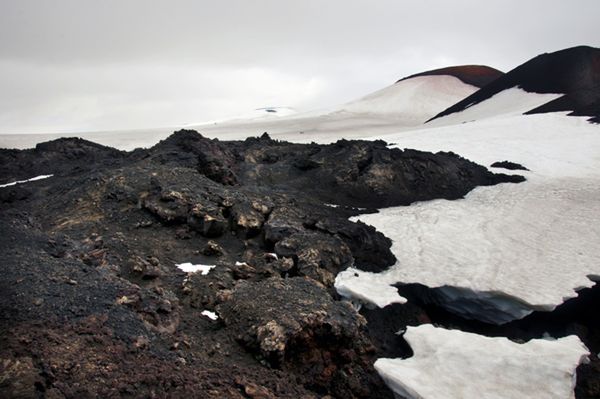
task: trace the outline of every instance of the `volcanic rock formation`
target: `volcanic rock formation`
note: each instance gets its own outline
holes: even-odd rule
[[[272,140],[268,135],[237,142],[210,141],[193,131],[180,131],[150,149],[122,152],[79,139],[63,139],[41,144],[30,150],[0,150],[0,184],[45,174],[53,177],[0,188],[0,248],[3,254],[0,284],[0,397],[186,396],[249,398],[393,397],[372,366],[383,346],[377,335],[350,303],[340,300],[332,285],[335,275],[349,266],[379,272],[394,263],[390,240],[368,225],[348,221],[348,217],[373,208],[435,198],[460,198],[476,186],[523,180],[520,176],[496,174],[455,154],[389,149],[383,141],[342,141],[329,145],[301,145]],[[413,305],[410,312],[414,320],[428,320],[423,311]],[[184,272],[176,266],[188,263],[206,272]]]

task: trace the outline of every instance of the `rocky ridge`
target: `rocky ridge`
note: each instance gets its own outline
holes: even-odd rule
[[[175,397],[187,395],[240,398],[311,397],[393,397],[371,365],[391,345],[377,327],[378,317],[368,312],[361,314],[348,302],[341,300],[333,288],[334,275],[350,266],[379,272],[394,263],[389,240],[370,226],[348,221],[348,217],[376,208],[436,198],[458,199],[477,186],[524,180],[518,175],[495,174],[455,154],[389,149],[384,141],[339,141],[331,145],[295,144],[273,140],[267,135],[236,142],[210,140],[193,131],[180,131],[150,149],[122,152],[79,139],[63,139],[41,144],[31,150],[0,150],[0,184],[52,173],[52,178],[0,188],[2,268],[0,304],[1,331],[0,335],[1,397]],[[426,311],[415,305],[408,305],[399,312],[404,323],[421,323],[429,320]],[[176,265],[186,263],[215,266],[208,274],[183,272]]]

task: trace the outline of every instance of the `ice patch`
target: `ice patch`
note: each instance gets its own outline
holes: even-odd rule
[[[200,272],[202,276],[203,275],[207,275],[212,269],[216,267],[215,265],[206,265],[198,264],[194,265],[194,264],[187,262],[189,263],[176,264],[176,267],[183,271],[187,273],[195,273]]]
[[[35,181],[48,178],[53,176],[53,174],[48,174],[50,175],[40,175],[29,179],[16,181],[14,182],[4,184],[0,185],[0,188],[8,187],[11,186],[24,183]]]
[[[507,398],[574,398],[575,374],[578,365],[586,361],[589,351],[576,335],[553,340],[537,339],[521,344],[513,342],[503,337],[492,338],[456,330],[448,330],[430,325],[421,325],[417,327],[408,327],[404,337],[414,352],[414,356],[407,359],[378,359],[374,366],[389,387],[400,397],[425,399],[434,398],[455,398],[468,399],[491,398],[496,399]]]

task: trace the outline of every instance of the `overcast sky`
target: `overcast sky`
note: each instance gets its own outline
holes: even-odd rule
[[[302,111],[343,103],[383,87],[404,76],[433,68],[461,64],[485,64],[506,71],[539,54],[581,44],[600,47],[600,0],[560,1],[556,0],[454,1],[346,0],[189,0],[154,1],[150,0],[0,0],[0,133],[43,133],[172,126],[209,120],[240,114],[265,106],[290,106]]]

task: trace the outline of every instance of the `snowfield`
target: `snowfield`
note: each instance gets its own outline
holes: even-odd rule
[[[402,121],[402,125],[415,126],[423,124],[438,112],[474,93],[478,88],[463,82],[456,77],[445,75],[421,76],[401,81],[342,106],[338,112],[365,114],[376,116],[386,116]]]
[[[429,122],[429,126],[450,125],[480,120],[492,117],[501,117],[521,115],[551,101],[563,96],[563,94],[549,94],[531,93],[517,87],[513,87],[502,91],[484,101],[468,107],[461,112],[453,113]]]
[[[375,227],[393,241],[392,251],[397,259],[397,264],[383,273],[375,274],[350,269],[337,275],[336,286],[342,295],[358,298],[379,306],[404,300],[397,295],[391,295],[390,284],[418,283],[431,288],[440,287],[438,300],[449,309],[464,316],[490,322],[501,323],[523,317],[534,310],[551,310],[568,298],[576,296],[576,290],[593,285],[592,279],[600,278],[600,147],[600,126],[590,124],[583,119],[556,114],[543,114],[487,119],[471,123],[395,134],[381,137],[396,146],[431,151],[453,151],[475,162],[487,165],[500,160],[509,160],[526,166],[532,172],[516,171],[529,179],[523,183],[476,188],[463,199],[454,201],[440,200],[417,203],[410,206],[382,209],[378,214],[362,215],[356,218]]]
[[[454,398],[471,399],[554,398],[559,399],[574,398],[575,370],[580,363],[586,361],[589,352],[577,336],[570,336],[556,340],[535,339],[523,344],[516,343],[502,337],[492,338],[455,330],[448,330],[430,325],[423,325],[416,327],[408,327],[404,337],[414,351],[414,356],[407,359],[378,359],[375,364],[375,368],[392,390],[402,397],[413,399]]]
[[[251,136],[259,136],[266,131],[274,139],[305,143],[313,141],[320,143],[333,142],[341,138],[351,139],[365,136],[386,134],[418,126],[453,104],[476,91],[477,87],[466,84],[453,76],[421,76],[401,81],[355,101],[327,110],[299,113],[294,113],[290,108],[280,107],[268,108],[278,112],[273,113],[260,109],[234,119],[197,124],[187,124],[183,126],[122,131],[92,132],[84,134],[12,135],[8,134],[0,135],[0,148],[30,148],[41,142],[63,137],[82,137],[89,140],[123,150],[132,150],[139,147],[149,147],[166,138],[175,130],[182,128],[194,129],[207,137],[228,140],[244,139]]]

